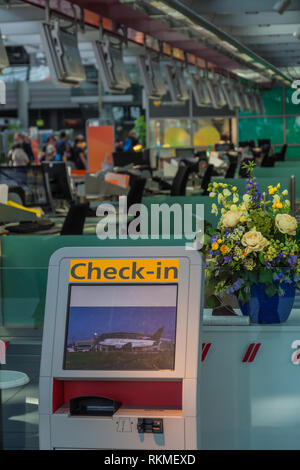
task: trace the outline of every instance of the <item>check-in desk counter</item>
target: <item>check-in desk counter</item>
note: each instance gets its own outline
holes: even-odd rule
[[[211,310],[205,310],[204,323],[201,336],[202,346],[201,390],[201,440],[203,449],[299,449],[300,435],[300,309],[294,309],[286,323],[269,325],[252,324],[241,326],[206,324],[211,322]]]

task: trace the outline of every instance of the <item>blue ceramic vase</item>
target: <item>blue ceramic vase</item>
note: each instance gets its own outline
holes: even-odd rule
[[[295,284],[281,283],[281,286],[284,291],[284,296],[275,295],[272,297],[268,297],[265,292],[265,284],[260,283],[251,285],[251,297],[249,301],[243,304],[243,303],[239,301],[239,305],[243,315],[249,316],[251,323],[269,324],[285,322],[290,314],[293,306],[295,295]]]

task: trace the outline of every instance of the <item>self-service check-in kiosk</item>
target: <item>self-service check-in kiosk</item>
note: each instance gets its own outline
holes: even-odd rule
[[[40,380],[40,449],[195,449],[200,448],[198,382],[201,351],[199,343],[200,313],[202,309],[202,296],[203,274],[201,257],[197,251],[188,251],[183,247],[97,247],[93,248],[65,248],[57,251],[51,258],[49,268]]]

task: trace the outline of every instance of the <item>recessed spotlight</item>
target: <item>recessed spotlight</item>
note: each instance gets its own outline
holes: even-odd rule
[[[273,9],[279,13],[280,14],[281,14],[290,6],[291,2],[291,0],[280,0],[274,5]]]
[[[300,28],[298,28],[293,34],[293,36],[299,40],[300,40]]]

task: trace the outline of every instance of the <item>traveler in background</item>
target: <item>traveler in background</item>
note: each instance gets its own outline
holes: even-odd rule
[[[133,149],[139,142],[136,135],[136,132],[132,130],[129,134],[127,139],[125,141],[123,146],[123,150],[124,152],[128,151],[132,151]]]
[[[80,135],[76,137],[74,146],[73,150],[74,156],[74,162],[77,170],[78,169],[87,169],[87,162],[85,152],[85,141],[83,136],[81,135]]]
[[[30,161],[34,161],[34,155],[31,146],[29,137],[17,132],[14,136],[14,144],[19,144],[21,145],[29,160]]]
[[[22,166],[26,166],[30,164],[30,160],[25,152],[21,143],[15,143],[9,153],[8,152],[9,165],[15,167]]]
[[[66,134],[63,130],[60,134],[59,138],[56,142],[56,154],[60,156],[60,158],[61,160],[63,156],[66,148],[67,142]]]
[[[66,146],[64,153],[62,157],[62,161],[67,162],[74,162],[74,154],[73,149],[70,143],[67,143]]]
[[[56,140],[55,136],[52,135],[47,137],[47,143],[44,147],[43,151],[45,156],[47,155],[48,157],[50,156],[52,157],[51,160],[54,160],[56,155]],[[47,161],[49,161],[48,159]]]

